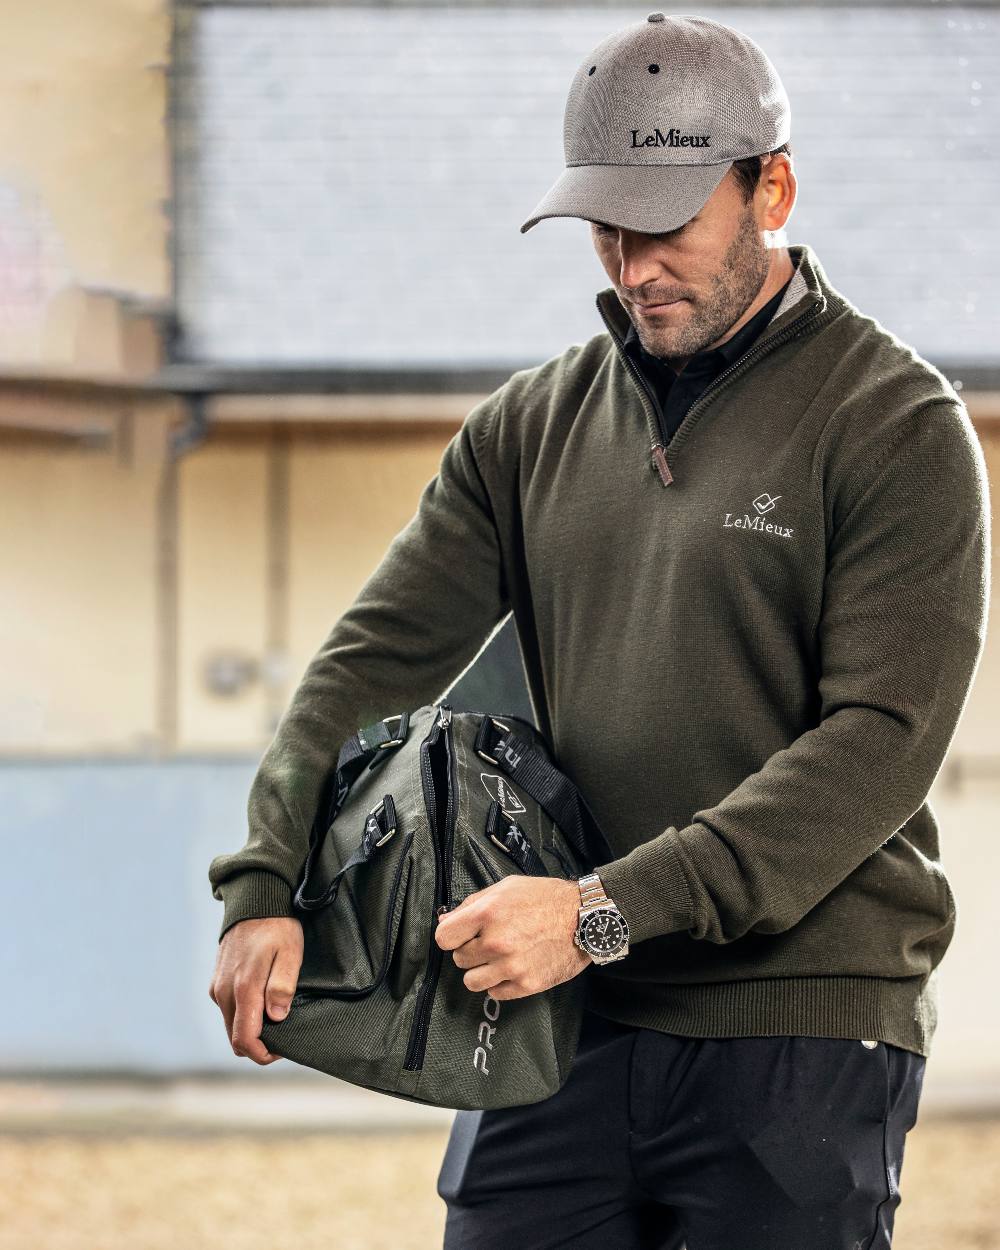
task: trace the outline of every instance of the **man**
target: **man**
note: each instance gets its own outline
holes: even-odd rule
[[[596,297],[607,331],[513,377],[468,414],[407,526],[311,662],[253,782],[247,846],[213,861],[208,875],[226,910],[212,988],[237,1054],[272,1062],[258,1037],[262,1018],[288,1012],[301,959],[302,933],[291,904],[319,786],[337,747],[360,723],[437,697],[508,610],[514,612],[536,719],[611,839],[618,856],[579,882],[512,876],[465,899],[435,930],[471,990],[503,1000],[541,992],[587,970],[589,1006],[574,1067],[557,1095],[530,1106],[457,1114],[438,1179],[449,1250],[682,1247],[692,1250],[874,1250],[890,1246],[906,1132],[913,1126],[936,1017],[935,972],[955,929],[955,903],[940,863],[937,824],[926,797],[951,741],[983,648],[989,579],[989,500],[983,455],[962,402],[942,374],[837,292],[809,246],[769,247],[795,204],[787,97],[765,53],[743,34],[708,19],[651,14],[606,38],[576,71],[565,110],[566,169],[522,230],[552,215],[584,218],[611,285]],[[595,939],[586,916],[596,902],[623,921]]]

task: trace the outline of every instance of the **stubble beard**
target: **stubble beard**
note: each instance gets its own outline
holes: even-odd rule
[[[740,220],[739,230],[726,251],[720,271],[713,279],[711,294],[704,300],[688,301],[689,312],[685,322],[675,327],[636,323],[636,332],[644,349],[668,363],[683,360],[704,349],[724,335],[743,313],[760,291],[770,268],[770,249],[764,244],[755,222],[752,205],[748,205]]]

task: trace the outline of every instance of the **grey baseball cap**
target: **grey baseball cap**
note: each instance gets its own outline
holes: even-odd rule
[[[665,232],[681,226],[701,208],[736,160],[774,150],[790,138],[790,104],[778,74],[761,48],[745,34],[706,17],[657,13],[614,32],[595,47],[576,70],[566,102],[563,131],[566,168],[519,230],[523,232],[548,217],[577,217],[647,233]]]

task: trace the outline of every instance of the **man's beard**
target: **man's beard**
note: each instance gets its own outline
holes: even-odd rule
[[[684,360],[720,339],[741,316],[761,290],[769,270],[769,250],[764,244],[754,218],[752,206],[748,205],[740,220],[739,230],[728,248],[720,271],[713,280],[711,293],[705,301],[690,302],[691,311],[687,321],[672,327],[635,323],[636,331],[646,351],[669,363]]]

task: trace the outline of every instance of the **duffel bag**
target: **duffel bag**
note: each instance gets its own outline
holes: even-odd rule
[[[463,972],[433,938],[438,915],[511,873],[576,878],[614,857],[600,827],[576,786],[556,765],[547,742],[533,725],[515,716],[456,711],[445,702],[387,717],[358,730],[343,746],[322,788],[304,868],[292,903],[304,929],[303,960],[289,1014],[278,1022],[265,1015],[261,1038],[271,1052],[363,1087],[416,1102],[458,1109],[484,1109],[533,1103],[553,1095],[565,1081],[576,1052],[589,970],[544,992],[502,1001],[464,986]]]

